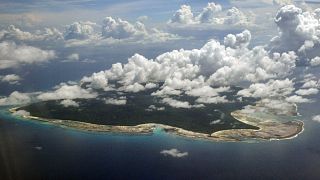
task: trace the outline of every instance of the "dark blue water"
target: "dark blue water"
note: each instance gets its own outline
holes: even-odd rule
[[[318,141],[320,124],[310,121],[306,115],[305,119],[305,131],[297,138],[290,140],[259,143],[221,143],[195,140],[169,135],[159,131],[152,135],[146,136],[137,136],[109,134],[89,133],[57,127],[36,122],[26,121],[12,117],[2,108],[0,118],[0,179],[320,179],[320,142]],[[161,155],[160,150],[175,148],[190,154],[186,157],[176,158]],[[306,105],[302,111],[311,108]]]

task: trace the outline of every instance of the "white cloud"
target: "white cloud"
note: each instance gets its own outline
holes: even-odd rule
[[[161,101],[164,103],[175,108],[190,108],[193,106],[188,103],[190,102],[185,101],[181,101],[170,98],[165,98]]]
[[[1,76],[0,77],[0,81],[8,83],[13,85],[14,84],[19,84],[19,81],[23,80],[22,79],[21,77],[15,74],[7,74],[9,75]]]
[[[301,97],[303,96],[294,95],[289,97],[288,96],[285,100],[288,102],[295,103],[309,103],[312,101],[309,99]]]
[[[320,47],[320,33],[319,35],[320,24],[319,20],[314,12],[304,11],[300,8],[293,5],[288,5],[281,8],[278,12],[275,18],[275,22],[279,28],[280,34],[272,39],[269,47],[271,51],[276,52],[295,51],[299,56],[301,61],[305,61],[305,59],[311,59],[319,55]]]
[[[44,41],[49,40],[47,41],[59,40],[63,39],[63,36],[61,32],[55,28],[46,28],[43,30],[38,30],[34,33],[24,31],[20,29],[13,25],[9,25],[7,29],[3,30],[0,31],[0,40],[5,41],[5,40],[20,41]]]
[[[13,42],[9,42],[5,41],[4,42],[0,42],[0,69],[13,68],[18,67],[22,65],[29,64],[34,64],[46,62],[54,58],[55,58],[55,52],[51,50],[43,50],[35,47],[24,45],[18,45]]]
[[[315,88],[312,88],[308,89],[300,89],[295,92],[297,95],[304,96],[318,94],[319,90]]]
[[[17,116],[30,116],[30,112],[23,110],[19,110],[13,113],[12,114],[12,115]]]
[[[216,119],[218,120],[211,121],[209,124],[212,125],[219,124],[223,121],[220,119]]]
[[[0,98],[0,106],[19,105],[22,104],[27,104],[31,102],[31,98],[28,94],[17,92],[19,91],[15,91],[11,93],[8,97]]]
[[[109,90],[108,85],[108,79],[106,79],[106,77],[103,71],[101,71],[97,73],[93,73],[90,77],[85,77],[82,79],[82,83],[85,83],[90,82],[90,84],[86,87],[89,87],[95,89],[100,89]]]
[[[310,80],[306,82],[302,85],[302,88],[318,88],[319,87],[319,83],[317,81],[313,80]]]
[[[246,30],[241,33],[237,34],[238,35],[229,34],[224,38],[224,42],[225,46],[232,47],[232,48],[243,47],[247,47],[249,44],[251,39],[251,35],[250,31]]]
[[[276,97],[278,98],[273,99],[267,98],[263,99],[260,101],[259,101],[257,105],[260,107],[266,107],[265,108],[265,110],[272,110],[274,114],[275,113],[279,115],[286,115],[294,113],[298,112],[297,111],[297,106],[292,102],[285,101],[283,98]],[[261,108],[262,111],[263,108]]]
[[[134,93],[145,90],[145,87],[142,85],[136,82],[134,84],[126,85],[119,88],[119,90],[121,90],[127,92],[134,92]]]
[[[201,13],[199,14],[197,18],[200,22],[205,23],[215,22],[215,17],[216,13],[222,11],[222,8],[220,4],[216,4],[213,2],[209,2],[207,6],[204,8],[203,9]]]
[[[274,80],[270,81],[266,84],[258,82],[265,82],[271,79],[284,78],[290,75],[295,66],[296,55],[293,52],[269,54],[263,47],[255,47],[249,50],[248,45],[250,41],[250,32],[247,30],[236,35],[227,35],[225,42],[228,46],[221,44],[215,40],[211,40],[200,49],[186,50],[183,49],[165,53],[160,55],[154,59],[147,59],[141,55],[137,54],[128,59],[128,63],[123,64],[119,63],[113,64],[110,69],[96,73],[91,76],[82,78],[81,82],[94,89],[102,89],[107,90],[111,88],[118,91],[133,92],[137,92],[154,87],[158,84],[163,85],[150,95],[165,98],[171,96],[178,96],[183,94],[198,97],[196,102],[203,103],[224,103],[228,102],[224,96],[220,96],[219,93],[228,90],[230,85],[240,85],[244,83],[257,83],[242,91],[241,90],[240,95],[254,97],[266,97],[278,95],[288,95],[294,90],[293,86],[293,82],[288,79],[282,80]],[[195,107],[187,102],[182,102],[169,98],[161,101],[169,105],[187,108]],[[214,86],[227,86],[219,88],[211,88]],[[287,90],[289,94],[285,94]]]
[[[162,99],[162,103],[168,104],[170,106],[176,108],[188,108],[186,109],[193,108],[200,108],[205,106],[203,104],[199,104],[191,105],[189,102],[185,101],[180,101],[172,98],[166,97]]]
[[[155,105],[151,105],[145,110],[148,111],[164,111],[165,109],[165,107],[156,107]]]
[[[171,149],[167,150],[161,150],[163,151],[159,152],[165,156],[170,156],[176,158],[180,158],[188,156],[188,152],[182,152],[176,149]]]
[[[176,39],[179,37],[178,36],[164,32],[161,31],[155,28],[147,28],[143,23],[138,21],[134,24],[131,24],[130,22],[123,20],[119,18],[106,17],[103,21],[102,30],[102,35],[104,38],[121,39],[141,40],[146,41],[157,42],[161,42],[166,41],[172,39]]]
[[[176,11],[172,18],[170,19],[169,23],[176,23],[187,24],[191,24],[195,23],[194,20],[194,16],[191,9],[191,6],[185,5],[181,5],[180,9]]]
[[[38,99],[44,101],[50,100],[69,99],[85,99],[94,98],[98,95],[96,94],[98,93],[92,92],[88,89],[84,89],[77,85],[69,85],[63,84],[55,90],[50,92],[45,92],[37,96]]]
[[[320,64],[320,57],[318,56],[310,60],[311,67],[312,66],[319,66]]]
[[[68,60],[71,61],[78,61],[80,58],[79,54],[75,53],[71,54],[68,56],[67,57]]]
[[[317,116],[313,116],[312,119],[313,121],[320,122],[320,115],[315,115]]]
[[[75,22],[67,26],[65,31],[64,33],[64,37],[66,40],[73,39],[87,39],[94,35],[94,26],[97,24],[87,21],[88,22],[83,22],[79,21],[81,22]]]
[[[251,13],[245,13],[243,12],[239,9],[235,7],[222,11],[222,6],[213,2],[209,2],[197,16],[192,12],[192,10],[191,6],[186,5],[182,5],[179,10],[177,10],[170,20],[167,23],[173,25],[173,27],[180,24],[183,25],[199,25],[204,24],[225,25],[241,25],[239,26],[246,25],[250,25],[253,23],[254,19],[254,15]]]
[[[212,104],[226,103],[229,102],[226,98],[226,96],[221,96],[223,97],[217,96],[213,97],[200,97],[197,99],[196,100],[197,103]]]
[[[118,98],[120,99],[110,98],[105,99],[105,103],[107,104],[118,105],[125,105],[127,102],[127,100],[125,96],[120,97]]]
[[[68,99],[64,99],[66,100],[63,100],[59,103],[65,107],[79,107],[79,103],[76,102],[76,101]]]
[[[284,80],[270,80],[269,82],[265,83],[258,83],[252,84],[246,89],[240,90],[237,94],[241,96],[248,97],[262,98],[277,97],[281,97],[289,95],[294,91],[294,82],[293,84],[292,80],[286,79]]]

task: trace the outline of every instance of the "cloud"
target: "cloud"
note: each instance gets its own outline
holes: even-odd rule
[[[239,9],[235,7],[222,11],[222,6],[213,2],[209,2],[197,16],[193,14],[191,6],[187,5],[182,5],[179,10],[177,10],[170,20],[168,22],[169,25],[173,25],[172,28],[176,25],[199,25],[204,24],[225,25],[251,25],[254,20],[254,15],[252,14],[247,14],[243,12]]]
[[[87,21],[88,22],[84,22],[80,21],[81,22],[75,22],[67,26],[65,31],[64,33],[64,37],[66,40],[73,39],[78,39],[82,40],[83,39],[87,39],[94,35],[94,27],[92,27],[96,25],[97,24]]]
[[[127,102],[127,100],[125,96],[121,96],[121,97],[118,98],[120,99],[110,98],[105,99],[105,103],[107,104],[118,105],[125,105]]]
[[[255,83],[250,85],[249,88],[244,89],[239,91],[237,94],[238,95],[245,97],[263,98],[276,97],[281,97],[289,95],[294,91],[294,83],[291,81],[293,80],[285,79],[283,80],[271,80],[266,83]]]
[[[277,13],[275,18],[275,22],[278,27],[280,31],[279,35],[273,38],[269,46],[272,52],[278,52],[295,51],[299,57],[301,61],[305,61],[309,59],[315,58],[320,50],[320,35],[318,32],[320,25],[319,19],[315,12],[304,11],[300,8],[293,5],[288,5],[281,8]]]
[[[154,42],[162,42],[171,39],[176,39],[179,37],[178,36],[164,32],[161,31],[155,28],[147,28],[143,23],[139,21],[134,24],[131,24],[130,22],[123,20],[119,18],[106,17],[103,21],[102,30],[102,35],[104,38],[121,39],[147,40]]]
[[[20,83],[18,82],[22,80],[22,79],[21,77],[15,74],[7,74],[9,75],[1,76],[0,75],[0,80],[1,82],[5,82],[11,84],[11,85],[18,84]]]
[[[155,105],[151,105],[145,110],[148,111],[164,111],[165,109],[165,107],[156,107]]]
[[[38,30],[34,33],[23,31],[15,26],[14,25],[10,25],[6,30],[1,30],[0,33],[0,40],[2,41],[6,41],[10,40],[15,41],[23,41],[30,42],[34,41],[36,42],[43,41],[51,41],[62,40],[63,38],[63,36],[61,32],[55,28],[46,28],[43,30]]]
[[[40,63],[47,62],[50,60],[55,58],[55,52],[51,50],[43,50],[35,47],[24,45],[18,45],[14,42],[4,41],[5,42],[0,42],[0,69],[13,68],[19,67],[23,65],[30,64],[36,64]]]
[[[193,13],[191,9],[191,6],[185,5],[181,5],[180,9],[176,11],[172,18],[169,21],[169,23],[173,23],[190,24],[194,24],[195,22]]]
[[[319,86],[319,82],[318,82],[314,80],[310,80],[306,82],[302,85],[301,89],[302,88],[318,88]]]
[[[288,95],[294,90],[293,83],[290,79],[280,80],[271,80],[273,79],[284,78],[290,75],[295,66],[296,57],[294,52],[282,53],[270,53],[261,47],[248,48],[251,36],[250,31],[246,30],[239,34],[226,36],[224,44],[220,44],[217,40],[212,40],[207,43],[200,49],[186,50],[176,50],[162,54],[153,59],[148,59],[141,55],[137,54],[129,58],[127,63],[116,63],[109,69],[95,73],[88,77],[84,77],[81,81],[87,88],[107,90],[113,90],[125,92],[138,92],[153,88],[158,88],[150,94],[162,98],[162,102],[173,107],[186,108],[200,107],[204,104],[213,103],[225,103],[229,102],[226,97],[219,94],[229,90],[229,86],[240,85],[244,83],[255,83],[247,89],[241,91],[239,95],[253,97],[266,97],[278,95]],[[170,96],[179,96],[184,94],[190,96],[197,97],[196,104],[192,105],[186,101],[180,101]],[[215,86],[223,86],[219,88],[212,88]],[[258,83],[269,81],[268,83]],[[288,94],[284,93],[288,90]]]
[[[162,154],[165,156],[170,156],[176,158],[180,158],[185,157],[189,155],[188,152],[182,152],[176,149],[172,149],[168,150],[163,150],[159,153]]]
[[[97,93],[89,91],[91,90],[89,89],[84,89],[77,85],[71,85],[63,84],[55,90],[54,91],[41,93],[41,94],[37,96],[37,100],[38,99],[42,101],[54,100],[65,99],[86,99],[95,98],[97,95]]]
[[[302,96],[306,96],[311,95],[318,94],[319,90],[315,88],[312,88],[308,89],[300,89],[295,92],[296,94]]]
[[[0,98],[0,106],[4,106],[15,105],[27,104],[31,102],[31,98],[28,94],[24,93],[21,93],[17,91],[15,91],[11,93],[8,97]]]
[[[242,1],[236,0],[231,0],[231,2],[233,5],[240,6],[248,6],[248,4],[251,8],[251,6],[260,5],[262,6],[271,5],[281,6],[291,4],[295,3],[291,0],[240,0]]]
[[[30,116],[30,112],[23,110],[19,110],[13,113],[12,114],[12,115],[17,116]]]
[[[292,0],[272,0],[273,4],[282,6],[285,5],[293,4]]]
[[[303,96],[294,95],[289,97],[288,96],[285,100],[288,102],[295,103],[308,103],[313,102],[309,99],[301,97]]]
[[[241,33],[235,35],[231,34],[229,34],[224,38],[224,42],[225,46],[231,47],[233,48],[240,47],[247,47],[249,44],[251,39],[251,35],[250,31],[246,30]]]
[[[222,8],[220,4],[216,4],[213,2],[209,2],[205,8],[203,8],[202,12],[199,14],[197,18],[200,22],[205,23],[209,23],[217,21],[215,19],[215,14],[218,12],[222,11]]]
[[[76,102],[76,101],[68,99],[64,99],[66,100],[63,100],[59,103],[65,107],[79,107],[79,103]]]
[[[170,106],[176,108],[187,108],[185,109],[194,108],[200,108],[205,106],[202,104],[198,104],[192,105],[187,101],[181,101],[171,98],[167,97],[162,99],[162,103],[168,104]]]
[[[67,57],[68,60],[71,61],[78,61],[80,58],[79,54],[75,53],[71,54],[68,56]]]
[[[310,60],[311,67],[312,66],[319,66],[320,64],[320,57],[318,56]]]
[[[315,115],[317,116],[313,116],[312,119],[313,121],[320,122],[320,115]]]
[[[226,103],[229,102],[226,98],[226,96],[221,96],[223,97],[217,96],[213,97],[200,97],[197,99],[196,100],[197,103],[212,104]]]
[[[66,46],[68,47],[77,46],[94,45],[94,46],[115,44],[124,43],[124,44],[133,43],[156,43],[163,42],[171,40],[176,40],[182,38],[176,35],[162,31],[156,28],[152,28],[146,27],[144,23],[140,21],[133,23],[127,21],[120,18],[115,18],[109,16],[103,19],[102,25],[98,25],[90,22],[76,22],[66,27],[68,27],[65,33],[65,39],[67,39]],[[96,30],[95,26],[101,26],[101,31]]]

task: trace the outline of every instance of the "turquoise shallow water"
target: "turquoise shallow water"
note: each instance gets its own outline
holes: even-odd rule
[[[104,133],[92,133],[62,128],[37,122],[25,121],[11,116],[5,109],[1,109],[0,114],[0,179],[106,179],[110,178],[125,179],[209,179],[217,178],[228,179],[318,179],[320,175],[320,142],[318,141],[320,124],[310,121],[310,116],[300,112],[305,122],[305,131],[297,138],[291,140],[256,143],[232,143],[195,140],[167,134],[158,129],[151,135],[127,135]],[[188,156],[181,158],[175,158],[168,156],[163,156],[159,151],[175,148],[183,152],[188,152]],[[311,108],[306,105],[300,110],[307,113]]]

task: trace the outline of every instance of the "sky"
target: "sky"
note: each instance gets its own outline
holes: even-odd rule
[[[198,1],[162,1],[151,1],[145,0],[131,1],[73,0],[67,1],[57,0],[43,1],[39,0],[9,1],[0,1],[0,96],[0,105],[24,104],[38,101],[59,100],[75,105],[78,97],[86,99],[99,97],[99,91],[114,91],[124,94],[111,102],[124,101],[126,93],[134,93],[156,88],[156,91],[149,95],[159,97],[162,103],[178,108],[199,108],[212,103],[230,103],[221,93],[230,90],[230,86],[240,86],[244,89],[237,93],[239,102],[244,97],[260,98],[270,106],[288,107],[289,103],[311,103],[316,100],[311,98],[319,92],[319,74],[317,69],[320,65],[320,1],[262,0]],[[178,98],[183,95],[197,97],[196,102],[185,102]],[[83,83],[87,84],[84,88]]]

